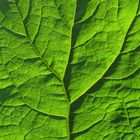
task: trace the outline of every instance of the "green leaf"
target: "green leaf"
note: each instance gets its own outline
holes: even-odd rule
[[[139,0],[0,0],[0,140],[98,140],[140,140],[140,135],[140,71],[140,4]]]

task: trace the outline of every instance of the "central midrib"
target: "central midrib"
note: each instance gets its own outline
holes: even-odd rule
[[[67,91],[67,86],[66,81],[67,83],[66,79],[67,79],[66,75],[69,68],[69,64],[71,57],[71,52],[73,45],[73,35],[74,31],[73,33],[73,28],[75,24],[75,20],[77,5],[77,1],[75,1],[74,15],[73,18],[74,16],[73,21],[73,25],[71,26],[71,30],[70,45],[68,55],[67,62],[64,73],[63,80],[64,89],[65,91],[68,104],[68,108],[67,121],[67,130],[68,140],[71,140],[71,129],[70,118],[71,120],[70,116],[71,112],[71,106],[70,99],[69,95],[70,97],[68,90]]]

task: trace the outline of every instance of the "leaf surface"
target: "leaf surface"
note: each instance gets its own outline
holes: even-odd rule
[[[124,140],[139,140],[140,128],[139,124],[140,120],[140,107],[139,102],[140,94],[140,58],[140,5],[139,0],[67,0],[0,0],[0,140],[64,140],[98,140],[115,140],[119,139]]]

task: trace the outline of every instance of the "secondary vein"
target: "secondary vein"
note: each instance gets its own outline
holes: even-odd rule
[[[62,82],[62,80],[60,76],[46,63],[42,57],[40,53],[36,48],[34,45],[33,43],[32,45],[32,42],[29,37],[27,33],[27,30],[24,23],[21,15],[18,7],[16,3],[15,4],[17,9],[20,17],[21,18],[23,23],[22,23],[26,34],[26,38],[30,44],[31,46],[34,50],[37,55],[47,68],[56,76],[58,80]]]

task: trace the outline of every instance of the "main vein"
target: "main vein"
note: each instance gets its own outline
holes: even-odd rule
[[[64,86],[68,101],[68,117],[67,121],[68,133],[68,140],[71,140],[71,129],[70,120],[71,106],[70,102],[69,93],[67,89],[67,80],[66,82],[67,74],[66,76],[67,72],[67,71],[69,67],[69,63],[71,58],[72,46],[73,42],[72,44],[73,40],[73,28],[75,23],[74,22],[75,22],[75,18],[77,5],[77,1],[75,0],[74,17],[73,15],[73,24],[71,27],[71,32],[70,45],[68,55],[67,61],[64,73],[63,80]]]

